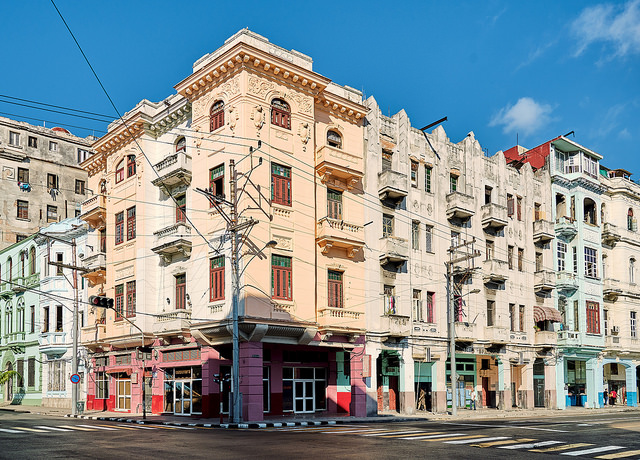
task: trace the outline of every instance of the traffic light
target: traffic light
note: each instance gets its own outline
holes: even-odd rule
[[[90,296],[89,299],[89,304],[93,306],[103,308],[112,309],[114,305],[114,299],[106,297],[107,296]]]

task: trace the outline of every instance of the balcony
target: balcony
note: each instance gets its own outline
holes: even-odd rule
[[[508,223],[507,216],[507,207],[494,203],[484,204],[481,208],[482,214],[482,226],[487,229],[499,230],[505,227]]]
[[[24,344],[26,337],[26,333],[24,332],[13,332],[4,335],[4,345],[20,344]]]
[[[540,292],[548,292],[553,290],[556,286],[556,275],[554,271],[548,270],[541,270],[534,273],[534,290]]]
[[[66,332],[45,332],[38,335],[39,347],[40,352],[49,356],[56,355],[61,356],[70,348],[70,344],[66,344]]]
[[[477,339],[476,330],[476,323],[455,322],[455,331],[456,341],[473,342]]]
[[[95,195],[84,201],[81,206],[81,213],[80,218],[89,224],[88,225],[94,229],[100,229],[105,227],[106,223],[106,197],[103,195]]]
[[[572,292],[578,289],[578,282],[575,275],[572,273],[566,272],[562,272],[558,272],[556,276],[556,288],[561,291],[565,291]]]
[[[106,316],[97,316],[95,324],[81,328],[80,337],[83,345],[93,350],[105,343],[106,335]],[[104,311],[99,315],[106,315]]]
[[[13,296],[14,295],[14,291],[12,289],[12,284],[8,282],[1,282],[0,285],[0,298],[9,298]]]
[[[620,281],[615,279],[609,278],[605,278],[603,281],[603,296],[605,300],[612,301],[616,301],[618,297],[623,291]]]
[[[178,222],[162,229],[158,231],[154,232],[155,240],[155,245],[151,250],[155,253],[160,255],[166,263],[171,262],[173,256],[179,254],[186,258],[190,258],[192,246],[191,237],[191,227],[184,222]]]
[[[571,331],[559,331],[557,334],[558,345],[570,347],[581,346],[582,342],[580,333]]]
[[[620,229],[616,226],[609,223],[604,223],[602,234],[602,244],[613,247],[622,237]]]
[[[319,323],[322,328],[327,329],[337,328],[338,329],[365,329],[364,318],[364,313],[360,311],[354,311],[343,308],[324,307],[326,308],[319,310]]]
[[[380,330],[390,337],[408,337],[411,333],[411,322],[409,316],[399,315],[390,315],[381,315],[380,324]]]
[[[535,331],[535,345],[539,346],[548,347],[553,347],[557,345],[558,332],[553,331]]]
[[[575,220],[567,216],[563,216],[556,219],[555,230],[556,235],[565,239],[569,241],[573,239],[577,233],[577,226]]]
[[[324,145],[317,150],[316,155],[316,170],[320,176],[322,183],[327,184],[336,179],[346,184],[347,189],[351,189],[363,178],[363,158],[340,149],[326,145]]]
[[[508,343],[510,339],[509,334],[509,330],[507,327],[497,326],[487,326],[485,329],[485,334],[484,338],[494,344],[503,344]]]
[[[191,310],[181,310],[183,309],[161,314],[156,316],[153,326],[153,333],[159,335],[175,333],[190,328],[192,314]]]
[[[191,183],[192,175],[192,158],[183,151],[169,155],[153,167],[160,176],[153,180],[152,184],[161,188],[165,188],[169,192],[175,188],[181,186],[187,186]]]
[[[24,292],[29,289],[39,286],[39,273],[34,273],[34,274],[22,277],[18,277],[13,279],[13,284],[9,285],[11,290],[16,293]]]
[[[341,220],[325,217],[318,222],[317,227],[317,235],[316,242],[322,249],[322,253],[327,255],[332,248],[340,248],[345,250],[348,257],[353,258],[364,246],[364,235],[363,226],[349,223]]]
[[[483,279],[485,284],[494,284],[503,285],[508,278],[507,274],[508,272],[508,265],[506,261],[495,259],[494,258],[483,261],[483,272],[484,274]]]
[[[379,196],[380,200],[384,201],[388,199],[394,201],[399,201],[408,195],[407,175],[391,170],[386,170],[378,173],[379,191]]]
[[[84,267],[87,271],[81,275],[88,280],[92,286],[105,283],[106,279],[106,254],[103,252],[96,252],[89,250],[82,258],[82,254],[80,258],[82,260]]]
[[[473,196],[456,191],[446,195],[447,208],[446,213],[448,219],[456,218],[465,220],[471,217],[475,214],[475,200]]]
[[[533,222],[533,235],[534,243],[539,244],[543,244],[549,242],[555,238],[555,231],[553,223],[549,221],[545,220],[537,220]]]
[[[389,263],[396,264],[401,264],[407,261],[409,257],[409,248],[408,241],[405,239],[391,236],[380,239],[380,248],[381,252],[380,259],[380,264],[385,265]]]

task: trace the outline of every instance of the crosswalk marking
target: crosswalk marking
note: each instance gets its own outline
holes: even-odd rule
[[[156,429],[150,427],[138,425],[133,425],[132,424],[133,428],[131,428],[131,425],[126,425],[118,424],[120,425],[116,425],[120,428],[122,427],[122,428],[126,427],[132,429]]]
[[[545,441],[530,443],[520,444],[505,446],[497,447],[503,449],[536,449],[534,448],[550,445],[563,443],[560,441],[555,441]]]
[[[532,452],[539,452],[544,453],[557,452],[563,450],[567,450],[575,448],[584,447],[594,445],[590,443],[574,443],[572,444],[567,444],[560,446],[556,446],[548,448],[540,449],[531,449]]]
[[[392,434],[394,435],[411,434],[420,433],[423,431],[419,430],[410,430],[408,431],[398,431],[400,432],[395,431],[388,433],[371,433],[361,435],[364,437],[380,437],[386,435]]]
[[[119,429],[105,426],[95,425],[76,425],[80,427],[91,428],[101,430],[116,431]]]
[[[472,447],[484,448],[517,443],[522,443],[532,441],[535,439],[521,438],[519,439],[510,439],[498,441],[490,442],[485,442],[478,444],[471,444]]]
[[[405,434],[387,435],[383,435],[379,437],[388,438],[393,438],[397,437],[410,440],[412,439],[416,439],[417,436],[430,435],[443,434],[443,432],[417,432],[414,434]]]
[[[594,458],[601,459],[614,459],[640,455],[640,450],[634,450],[632,451],[628,451],[609,454],[604,455],[596,457]]]
[[[15,430],[4,428],[0,428],[0,432],[13,433],[17,433],[24,434],[24,432],[22,431]]]
[[[48,430],[57,431],[66,432],[73,431],[71,430],[62,428],[45,426],[34,426],[34,428],[38,428]]]
[[[125,426],[119,425],[118,427],[121,429],[131,430],[135,430],[138,428],[134,428],[129,426]],[[114,426],[112,425],[100,425],[103,426]]]
[[[68,425],[62,425],[61,428],[68,428],[73,430],[88,431],[96,431],[95,429],[85,428],[75,425],[76,426]]]
[[[436,434],[421,436],[417,436],[409,438],[407,439],[414,440],[426,440],[442,438],[447,438],[451,439],[451,438],[459,436],[463,436],[463,433],[446,433],[444,434]]]
[[[328,434],[326,433],[332,434],[353,433],[363,433],[384,432],[392,432],[388,430],[378,429],[366,429],[364,430],[341,430],[321,431],[321,433],[322,433]]]
[[[39,429],[24,427],[14,427],[15,429],[20,430],[34,432],[45,433],[48,431]]]
[[[595,453],[604,452],[612,450],[618,450],[624,448],[621,446],[606,446],[584,450],[579,451],[565,452],[561,453],[560,455],[576,456],[587,455]]]
[[[508,437],[483,437],[485,438],[459,440],[447,441],[444,443],[449,444],[469,444],[474,442],[491,441],[495,441],[508,439]]]
[[[430,439],[423,439],[421,440],[425,442],[440,441],[446,441],[460,439],[480,438],[482,436],[480,435],[459,436],[461,435],[459,434],[455,434],[449,437]],[[460,437],[455,437],[453,436],[458,436]]]

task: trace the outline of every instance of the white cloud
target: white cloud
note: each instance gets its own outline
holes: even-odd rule
[[[518,65],[514,71],[514,73],[522,68],[527,66],[531,64],[536,60],[542,56],[551,46],[555,44],[555,42],[549,42],[544,44],[540,45],[530,52],[526,59]]]
[[[579,44],[574,56],[582,54],[591,44],[601,42],[611,49],[605,59],[611,59],[617,57],[622,57],[628,54],[640,54],[640,0],[632,0],[623,5],[601,4],[585,8],[571,25],[571,32]]]
[[[618,138],[626,140],[631,139],[631,135],[628,129],[626,128],[623,129],[623,130],[618,133]]]
[[[507,105],[498,111],[491,120],[489,126],[497,126],[502,125],[504,133],[518,132],[525,135],[533,133],[542,127],[550,121],[550,115],[552,108],[550,105],[538,103],[530,97],[522,97],[513,105]]]
[[[598,127],[594,132],[595,137],[605,137],[609,135],[618,127],[619,123],[618,121],[625,108],[625,104],[616,104],[608,109],[601,118]]]

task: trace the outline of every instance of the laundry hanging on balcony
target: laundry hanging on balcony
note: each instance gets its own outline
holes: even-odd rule
[[[30,184],[26,182],[22,182],[18,181],[18,186],[22,192],[30,192],[31,190]]]
[[[557,309],[550,307],[538,306],[534,306],[533,314],[534,318],[534,323],[547,320],[553,322],[562,322],[562,318],[561,314]]]

